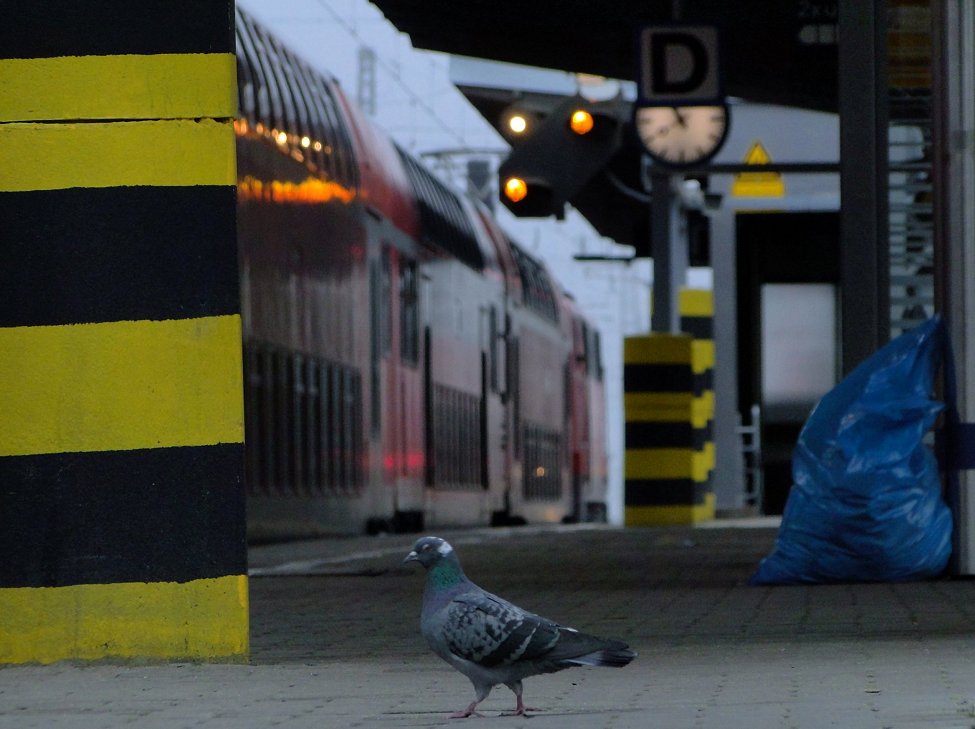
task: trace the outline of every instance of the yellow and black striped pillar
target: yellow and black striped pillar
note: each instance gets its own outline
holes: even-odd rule
[[[714,405],[713,394],[706,389],[706,374],[711,366],[707,345],[687,334],[652,334],[644,336],[628,337],[624,341],[625,477],[625,525],[630,526],[694,524],[714,517],[714,496],[709,486],[709,456],[705,448],[707,425],[712,416]]]
[[[41,1],[5,6],[0,40],[0,376],[0,663],[49,662],[64,659],[141,658],[244,659],[248,651],[248,603],[244,512],[241,353],[235,219],[235,68],[232,0],[168,0],[164,3],[103,0],[57,3]]]
[[[714,318],[713,290],[682,288],[679,293],[679,310],[681,331],[692,336],[696,341],[701,343],[702,355],[707,363],[702,385],[705,396],[710,404],[710,411],[704,434],[704,449],[708,466],[709,482],[715,466],[714,423],[714,373],[715,353],[713,316]]]

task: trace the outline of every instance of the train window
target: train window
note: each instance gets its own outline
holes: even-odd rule
[[[596,381],[603,381],[603,372],[601,350],[601,341],[599,331],[592,329],[590,331],[591,344],[588,350],[591,359],[589,369],[590,374]]]
[[[325,126],[324,137],[325,151],[331,173],[336,180],[350,187],[355,185],[357,181],[353,155],[351,138],[339,110],[339,104],[325,78],[311,70],[308,75],[308,79],[315,89],[315,98],[321,121]]]
[[[418,362],[419,356],[419,298],[416,261],[400,258],[399,294],[400,298],[400,339],[401,357],[404,363],[415,366]]]
[[[263,378],[260,353],[257,346],[252,343],[245,343],[243,354],[244,373],[245,427],[245,476],[248,492],[252,494],[260,493],[261,484],[261,474],[259,470],[261,461],[260,446],[262,442],[261,433],[264,420],[262,396]]]
[[[506,366],[507,378],[507,391],[511,409],[514,435],[512,451],[514,459],[519,459],[522,454],[522,445],[520,395],[520,365],[519,342],[517,338],[513,338],[508,342],[507,351],[507,362]]]
[[[424,424],[425,457],[424,480],[426,486],[431,487],[434,483],[434,464],[435,460],[434,441],[434,405],[432,375],[432,347],[430,326],[425,326],[423,332],[423,357],[424,361],[423,378],[424,408],[426,415],[423,420]]]
[[[305,385],[304,417],[306,425],[305,438],[303,444],[303,451],[305,462],[305,490],[307,494],[321,493],[321,472],[320,468],[321,454],[320,448],[322,427],[321,410],[320,368],[315,360],[309,357],[305,361],[304,381]]]
[[[352,495],[359,490],[364,481],[361,376],[355,368],[335,363],[324,362],[315,357],[249,342],[244,348],[246,459],[247,491],[252,495],[336,493]]]
[[[272,70],[270,56],[272,52],[268,40],[268,33],[263,27],[257,24],[253,24],[252,37],[254,41],[256,53],[256,59],[263,73],[264,81],[267,87],[267,96],[269,103],[264,113],[270,112],[264,122],[270,125],[273,130],[282,130],[285,126],[285,120],[281,94],[276,77]]]
[[[525,500],[557,500],[562,496],[561,459],[562,450],[561,439],[558,431],[528,423],[524,427],[524,442],[523,491]]]
[[[265,348],[260,353],[262,392],[261,450],[263,458],[262,476],[261,480],[264,491],[270,493],[275,482],[277,452],[275,448],[277,437],[275,413],[275,360],[273,351]]]
[[[263,31],[264,48],[266,52],[266,62],[277,90],[277,100],[280,104],[281,122],[277,128],[293,135],[298,131],[298,122],[293,95],[284,70],[286,63],[276,38],[267,31]]]
[[[337,178],[348,186],[354,186],[358,183],[357,168],[353,152],[353,146],[349,130],[343,120],[343,116],[339,111],[338,103],[330,90],[327,90],[327,97],[329,101],[330,110],[335,119],[334,132],[334,138],[331,142],[335,155],[336,163]]]
[[[333,368],[329,367],[327,371],[328,391],[328,432],[329,436],[326,452],[328,456],[329,465],[328,482],[332,489],[336,489],[341,480],[341,446],[339,436],[341,432],[341,383],[338,376],[338,372]]]
[[[306,416],[306,408],[307,392],[305,376],[304,358],[300,355],[292,355],[291,360],[292,379],[292,436],[291,469],[292,477],[291,486],[294,493],[299,493],[305,488],[306,482],[307,427]]]
[[[298,61],[276,38],[272,38],[277,61],[276,68],[283,85],[287,90],[287,95],[285,99],[287,103],[286,110],[291,116],[289,129],[300,141],[301,137],[310,135],[310,126],[303,91],[297,81],[296,72]]]
[[[337,434],[340,442],[340,476],[337,487],[343,491],[349,491],[353,480],[352,471],[352,456],[354,448],[354,442],[352,428],[352,413],[351,380],[349,372],[343,367],[338,373],[339,393],[340,400],[339,404],[340,416],[339,430]]]
[[[303,154],[309,159],[314,160],[314,164],[323,174],[327,169],[323,166],[324,154],[324,140],[328,139],[327,135],[323,134],[323,126],[316,93],[309,83],[309,71],[299,59],[291,56],[292,61],[289,65],[289,71],[296,88],[296,101],[306,125],[303,135],[307,137],[307,144],[302,138]],[[329,170],[328,177],[333,176]]]
[[[419,204],[423,239],[425,243],[448,253],[476,270],[481,270],[484,266],[483,256],[473,226],[456,193],[439,180],[419,162],[401,148],[397,147],[416,195]]]
[[[287,133],[304,148],[302,154],[314,160],[322,174],[350,188],[358,183],[350,135],[329,82],[283,46],[273,35],[238,8],[237,21],[238,65],[240,69],[239,101],[242,111],[253,124],[262,123],[267,135],[273,130]],[[300,140],[307,136],[309,140],[307,148]]]
[[[371,432],[374,437],[379,436],[381,425],[381,400],[380,363],[382,347],[381,336],[382,305],[381,296],[381,271],[377,261],[371,259],[369,266],[370,334],[370,352]]]
[[[363,472],[364,468],[364,454],[362,450],[362,428],[361,405],[362,398],[361,381],[357,372],[350,370],[350,417],[353,442],[350,454],[350,465],[351,477],[349,485],[351,489],[356,491],[360,489],[364,482]]]
[[[573,399],[573,372],[571,362],[565,362],[562,369],[563,387],[563,422],[567,424],[570,422]]]
[[[277,468],[275,474],[275,486],[279,492],[284,492],[291,482],[292,476],[293,431],[292,427],[292,372],[289,353],[279,350],[274,354],[275,425],[277,452],[275,457]]]
[[[244,78],[250,80],[250,88],[246,82],[239,86],[239,100],[241,111],[253,125],[263,121],[269,121],[269,107],[268,88],[263,76],[264,70],[259,62],[253,38],[253,25],[248,16],[241,13],[238,7],[236,28],[237,34],[238,66],[245,68]]]
[[[381,255],[380,306],[380,336],[381,352],[384,358],[391,354],[392,330],[392,259],[390,249],[384,246]]]
[[[499,378],[499,350],[498,341],[499,337],[498,316],[496,308],[492,305],[489,309],[488,344],[488,381],[491,392],[498,393],[500,385]]]
[[[244,56],[242,49],[239,44],[237,58],[238,96],[238,117],[246,119],[250,126],[256,125],[255,106],[256,85],[251,72],[252,66]]]
[[[509,239],[510,244],[523,286],[525,304],[530,309],[541,316],[553,322],[558,322],[558,305],[551,282],[542,265],[519,246]]]
[[[591,352],[589,336],[589,329],[585,321],[578,320],[579,330],[579,335],[576,339],[577,345],[582,349],[578,356],[581,362],[584,374],[589,375],[591,371]]]
[[[481,464],[483,439],[481,401],[478,396],[435,383],[431,392],[432,410],[432,424],[428,448],[433,457],[430,461],[431,472],[429,476],[432,486],[440,490],[473,490],[487,487]]]

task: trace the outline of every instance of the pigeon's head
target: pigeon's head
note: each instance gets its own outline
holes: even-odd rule
[[[414,543],[413,550],[404,558],[404,563],[414,561],[416,561],[428,569],[437,564],[440,560],[453,554],[453,549],[450,544],[440,537],[428,536],[419,539]]]

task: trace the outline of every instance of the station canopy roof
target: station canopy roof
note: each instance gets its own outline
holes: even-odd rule
[[[773,103],[834,112],[837,104],[836,81],[837,59],[835,3],[798,0],[618,0],[607,1],[553,0],[371,0],[398,29],[408,34],[415,47],[472,57],[609,77],[624,80],[636,80],[637,31],[644,26],[674,24],[715,26],[718,31],[726,95],[757,102]]]
[[[409,35],[414,47],[454,54],[450,73],[455,84],[488,122],[501,132],[504,112],[514,101],[543,115],[578,89],[576,73],[626,82],[637,80],[639,29],[649,26],[712,26],[717,29],[724,94],[747,101],[835,112],[837,108],[837,59],[835,3],[805,0],[613,0],[604,3],[591,0],[371,0],[399,30]],[[649,205],[632,192],[641,190],[640,151],[634,135],[629,133],[615,158],[569,202],[603,235],[635,248],[638,256],[649,255]],[[497,63],[478,79],[477,59]],[[562,75],[566,87],[559,92],[551,79]],[[549,69],[548,79],[535,78]],[[516,64],[504,74],[504,64]]]

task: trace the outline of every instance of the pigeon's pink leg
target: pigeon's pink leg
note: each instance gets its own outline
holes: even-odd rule
[[[475,698],[468,707],[464,710],[452,714],[447,718],[466,718],[471,716],[480,717],[484,716],[475,711],[477,704],[485,700],[490,693],[493,687],[492,685],[480,685],[472,681],[475,689]]]
[[[517,681],[504,684],[516,694],[516,707],[514,712],[506,712],[501,715],[503,716],[527,716],[526,711],[537,711],[538,709],[525,707],[523,701],[523,687],[521,681]]]
[[[475,711],[475,708],[478,702],[474,701],[464,710],[453,713],[447,717],[451,719],[466,718],[473,716],[483,719],[483,715]]]

